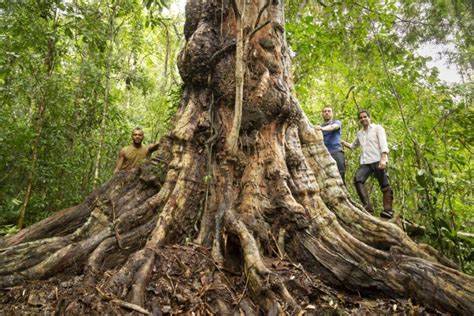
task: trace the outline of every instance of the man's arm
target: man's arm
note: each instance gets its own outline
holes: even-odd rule
[[[381,155],[381,159],[378,165],[378,168],[381,169],[385,169],[387,165],[388,159],[388,154],[385,152],[384,151]]]
[[[157,150],[159,147],[160,143],[158,142],[154,144],[148,146],[148,153],[150,154]]]
[[[352,150],[352,144],[346,141],[342,140],[341,141],[342,145],[346,147],[347,148]]]
[[[114,174],[118,172],[121,168],[123,164],[125,156],[125,153],[124,149],[121,149],[119,153],[119,154],[114,171],[113,172]]]
[[[316,125],[313,127],[317,130],[326,131],[330,132],[333,131],[340,129],[340,122],[337,121],[332,124],[325,126],[321,127],[320,125]]]
[[[346,147],[351,150],[353,150],[359,146],[360,145],[358,137],[356,137],[356,138],[352,143],[346,142],[348,141],[341,140],[342,145]]]
[[[379,142],[381,153],[381,159],[378,166],[379,169],[385,169],[387,165],[388,159],[388,152],[389,152],[386,134],[384,129],[383,127],[379,125],[377,131],[377,135]]]

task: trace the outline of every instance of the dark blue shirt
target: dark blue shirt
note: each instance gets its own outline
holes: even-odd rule
[[[323,131],[323,133],[324,143],[327,148],[329,152],[333,152],[342,151],[342,147],[340,139],[341,137],[341,122],[338,120],[331,120],[331,121],[321,124],[321,128],[326,126],[335,124],[339,126],[339,129],[331,131]]]

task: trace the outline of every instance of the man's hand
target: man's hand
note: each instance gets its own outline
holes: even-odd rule
[[[385,169],[387,165],[387,162],[382,160],[381,160],[378,165],[378,168],[381,169]]]
[[[314,128],[315,130],[320,131],[322,130],[321,126],[319,125],[315,125]]]
[[[341,144],[347,148],[351,150],[352,150],[351,143],[346,142],[348,141],[341,140]]]
[[[159,146],[160,146],[160,142],[158,142],[154,144],[148,146],[148,153],[150,154],[158,150]]]
[[[385,169],[387,165],[388,157],[387,153],[383,152],[385,153],[382,153],[382,156],[380,161],[378,165],[378,168],[381,169]]]

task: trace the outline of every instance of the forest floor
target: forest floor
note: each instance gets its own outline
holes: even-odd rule
[[[249,298],[245,276],[239,271],[234,271],[230,268],[219,268],[212,262],[208,249],[192,244],[187,246],[167,246],[161,251],[146,291],[145,309],[152,315],[177,315],[181,314],[194,315],[244,315],[243,311],[252,310],[262,314]],[[93,287],[84,285],[83,275],[59,275],[49,280],[30,282],[20,286],[0,290],[0,315],[81,315],[90,314],[124,315],[137,310],[135,305],[128,305],[123,301],[115,298],[106,293],[106,281],[110,276],[111,271],[105,273],[104,282]],[[287,280],[286,286],[303,309],[299,313],[288,309],[284,310],[290,315],[445,315],[432,309],[414,304],[408,299],[367,298],[346,291],[334,289],[326,285],[316,277],[305,272],[303,268],[288,261],[276,259],[265,263],[275,272]]]

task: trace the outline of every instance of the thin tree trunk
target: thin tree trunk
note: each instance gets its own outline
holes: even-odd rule
[[[27,175],[27,180],[24,198],[23,199],[22,205],[19,210],[19,214],[17,224],[17,228],[21,229],[25,226],[26,216],[26,211],[30,201],[34,182],[35,180],[35,174],[38,158],[40,143],[42,136],[44,122],[47,102],[45,95],[40,93],[38,101],[38,109],[36,115],[34,128],[35,130],[35,138],[31,148],[32,148],[31,161]],[[57,9],[54,14],[53,33],[48,41],[47,53],[44,59],[44,63],[46,67],[46,78],[50,78],[54,70],[56,51],[56,41],[57,15]],[[42,82],[38,82],[38,84],[42,84]],[[39,90],[42,91],[41,87]]]
[[[244,68],[246,60],[245,56],[247,53],[246,48],[246,38],[244,35],[244,24],[246,22],[241,20],[246,18],[246,0],[233,0],[233,7],[236,23],[236,42],[235,65],[235,102],[232,127],[227,140],[227,149],[231,156],[235,156],[237,152],[237,143],[239,135],[241,122],[242,112],[243,94],[244,84],[245,68]]]
[[[109,19],[109,41],[110,45],[109,50],[109,55],[107,59],[105,79],[104,103],[103,108],[99,136],[99,143],[97,147],[97,152],[95,160],[94,168],[93,187],[96,188],[99,182],[100,174],[100,170],[102,157],[102,153],[104,145],[105,140],[106,130],[109,108],[110,79],[112,58],[114,49],[114,41],[116,29],[115,26],[115,19],[117,8],[118,3],[115,3],[112,9]]]
[[[169,62],[171,47],[171,42],[169,28],[167,24],[163,21],[160,20],[160,22],[163,27],[165,31],[166,40],[165,55],[164,65],[163,76],[163,81],[160,88],[165,89],[168,85],[168,74]]]
[[[39,109],[37,114],[37,118],[35,126],[36,135],[32,147],[31,164],[30,164],[27,176],[27,181],[25,193],[21,207],[19,211],[19,215],[17,223],[17,228],[20,229],[24,228],[25,224],[26,215],[26,211],[31,198],[33,183],[35,179],[34,174],[36,168],[38,157],[39,144],[41,139],[44,120],[44,114],[46,107],[45,103],[43,100],[40,104]]]

